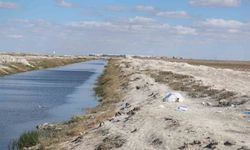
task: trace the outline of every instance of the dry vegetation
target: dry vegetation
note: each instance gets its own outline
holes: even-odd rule
[[[120,74],[120,70],[117,64],[116,65],[117,60],[111,59],[108,64],[103,74],[99,78],[95,89],[96,93],[100,98],[100,104],[93,108],[89,108],[87,114],[82,116],[75,116],[70,120],[64,123],[56,125],[52,128],[41,129],[40,131],[41,135],[39,139],[40,144],[47,149],[58,149],[58,143],[66,141],[76,136],[80,136],[87,133],[90,130],[102,125],[102,122],[113,117],[116,113],[116,104],[122,100],[123,95],[121,95],[119,90],[126,82],[126,78],[121,78]]]
[[[69,64],[76,63],[88,60],[89,59],[81,58],[72,58],[62,57],[60,58],[36,58],[30,59],[27,61],[31,64],[30,65],[26,65],[21,63],[16,63],[12,62],[12,63],[3,64],[4,67],[0,68],[0,76],[12,74],[22,72],[34,70],[43,69],[54,67],[61,66]]]
[[[32,66],[35,66],[35,69],[44,69],[53,67],[62,66],[68,64],[80,62],[85,60],[85,61],[88,59],[78,58],[53,58],[51,59],[43,58],[41,59],[30,59],[29,61]]]
[[[33,70],[33,67],[19,63],[8,63],[10,64],[6,64],[5,67],[1,68],[0,69],[0,76],[12,74],[20,72],[23,72]]]
[[[185,62],[192,65],[202,65],[211,67],[220,68],[225,69],[223,68],[236,70],[243,71],[250,71],[250,61],[231,61],[215,60],[200,60],[196,59],[198,60],[192,59],[167,59],[168,61],[175,62]]]
[[[230,91],[224,90],[226,89],[220,90],[214,89],[208,86],[204,86],[201,82],[195,80],[194,77],[186,75],[177,74],[169,71],[162,71],[158,72],[156,71],[148,71],[148,73],[151,77],[155,79],[156,82],[161,82],[167,84],[170,88],[174,90],[179,91],[187,92],[188,95],[192,98],[208,98],[209,96],[210,102],[214,102],[214,106],[218,106],[220,107],[224,106],[239,105],[243,104],[248,101],[247,100],[248,97],[244,96],[237,95],[236,93]]]

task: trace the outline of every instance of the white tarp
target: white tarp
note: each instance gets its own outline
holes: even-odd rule
[[[167,93],[163,100],[165,102],[183,102],[184,100],[183,96],[179,93],[175,92],[170,92],[168,93]]]

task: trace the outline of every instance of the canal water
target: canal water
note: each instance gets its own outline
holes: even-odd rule
[[[74,64],[56,68],[27,72],[8,76],[0,77],[0,150],[5,150],[12,139],[17,137],[25,131],[34,129],[36,125],[47,122],[56,122],[68,120],[74,115],[84,114],[86,108],[97,106],[97,100],[94,94],[93,88],[98,77],[103,71],[106,64],[105,60],[95,60],[86,62]]]

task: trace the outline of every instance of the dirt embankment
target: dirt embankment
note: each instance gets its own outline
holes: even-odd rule
[[[81,62],[82,61],[89,60],[92,58],[88,58],[79,56],[48,56],[28,55],[24,55],[4,54],[0,54],[0,76],[12,74],[20,72],[30,71],[33,70],[44,69],[54,67],[61,66],[73,63]]]
[[[65,142],[70,141],[70,143],[75,144],[80,143],[83,137],[87,135],[89,131],[96,130],[104,125],[102,124],[107,120],[111,119],[112,117],[116,115],[117,111],[117,104],[122,101],[124,96],[121,91],[121,87],[124,87],[127,82],[125,77],[121,76],[121,71],[119,68],[118,60],[114,59],[110,59],[106,68],[102,76],[99,77],[95,90],[97,95],[100,97],[100,104],[93,108],[89,108],[87,114],[82,116],[75,116],[70,120],[62,123],[54,124],[48,124],[40,125],[38,130],[39,134],[39,143],[41,143],[34,147],[34,149],[38,148],[43,149],[49,149],[53,150],[60,149],[69,149],[63,146]]]
[[[95,108],[90,109],[90,113],[84,116],[77,116],[68,122],[51,127],[42,129],[41,144],[48,149],[68,149],[79,150],[86,149],[91,150],[126,149],[170,149],[231,149],[246,150],[250,148],[250,129],[249,124],[250,118],[246,116],[242,116],[241,112],[246,111],[250,111],[250,80],[249,82],[250,72],[240,71],[203,66],[192,65],[180,62],[172,62],[159,60],[133,59],[120,59],[118,60],[110,60],[105,72],[99,81],[96,90],[97,94],[101,97],[100,105]],[[162,102],[167,92],[179,92],[184,98],[184,102]],[[185,110],[178,109],[185,106]]]

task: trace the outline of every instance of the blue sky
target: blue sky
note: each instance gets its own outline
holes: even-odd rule
[[[250,60],[250,0],[0,0],[0,51],[7,51],[29,52],[40,53],[51,53],[55,50],[59,54],[78,54],[101,53],[130,54],[153,55],[178,56],[189,58],[228,59],[239,59]]]

